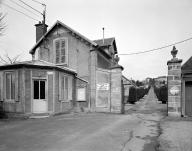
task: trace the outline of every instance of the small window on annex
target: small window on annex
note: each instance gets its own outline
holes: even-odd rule
[[[5,78],[6,86],[6,98],[7,100],[11,100],[15,99],[15,80],[14,73],[12,72],[7,72],[6,74],[5,72],[5,76],[6,80]]]

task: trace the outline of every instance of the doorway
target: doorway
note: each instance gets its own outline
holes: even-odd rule
[[[46,84],[46,80],[35,79],[34,81],[33,79],[33,113],[46,113],[48,110],[47,100],[46,93],[47,95],[46,90],[47,90],[46,87],[47,87]]]
[[[185,84],[185,114],[188,116],[192,116],[192,81],[187,81]]]

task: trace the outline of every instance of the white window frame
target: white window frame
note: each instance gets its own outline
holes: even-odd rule
[[[53,48],[55,56],[54,54],[54,60],[55,64],[60,65],[68,65],[68,38],[63,37],[61,38],[57,38],[53,40]],[[60,55],[59,62],[58,64],[56,61],[56,41],[60,40],[58,41],[60,41],[60,44],[63,39],[65,42],[65,52],[66,56],[65,61],[63,64],[61,61],[61,55]],[[60,48],[60,54],[61,54],[61,46]]]
[[[61,73],[59,80],[59,86],[60,84],[59,89],[60,89],[59,92],[59,96],[60,94],[59,99],[61,102],[68,102],[72,100],[72,93],[73,89],[72,78],[71,76],[63,75]],[[66,77],[67,79],[67,93],[66,90]]]
[[[16,85],[16,83],[15,74],[14,76],[15,72],[13,71],[7,71],[9,72],[5,72],[5,100],[8,101],[14,101],[16,96],[15,93],[16,86],[15,88]],[[11,78],[10,89],[10,99],[7,98],[7,82],[6,84],[7,80],[7,74],[11,74]],[[12,79],[13,77],[14,89],[14,95],[13,93],[14,97],[13,99],[12,97],[12,87],[11,89],[12,85]]]

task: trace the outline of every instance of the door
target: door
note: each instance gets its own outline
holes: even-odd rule
[[[187,81],[185,84],[185,114],[188,116],[192,116],[192,81]]]
[[[47,112],[47,108],[48,104],[47,106],[46,91],[46,80],[33,80],[33,113],[45,113]]]

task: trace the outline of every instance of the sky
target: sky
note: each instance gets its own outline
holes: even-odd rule
[[[118,53],[119,54],[126,54],[158,48],[167,45],[190,38],[192,37],[192,0],[53,0],[22,0],[42,13],[43,7],[35,1],[46,3],[46,17],[49,28],[58,20],[62,22],[91,40],[101,39],[103,37],[102,28],[105,27],[105,38],[115,37]],[[35,11],[22,4],[20,0],[1,0],[2,2],[0,9],[5,15],[4,22],[6,26],[3,36],[0,37],[0,54],[2,55],[7,53],[12,58],[15,56],[20,55],[20,60],[30,60],[31,58],[29,51],[35,43],[35,24],[42,20],[42,16]],[[164,49],[159,50],[148,53],[133,55],[119,55],[120,59],[119,64],[124,67],[123,73],[127,78],[137,80],[142,80],[148,77],[155,78],[155,77],[167,75],[167,61],[171,59],[172,57],[170,53],[172,46]],[[192,40],[176,45],[178,52],[177,57],[183,60],[184,64],[192,55]],[[18,10],[35,19],[32,19],[10,8],[11,7]],[[32,13],[18,6],[17,3],[32,11]]]

